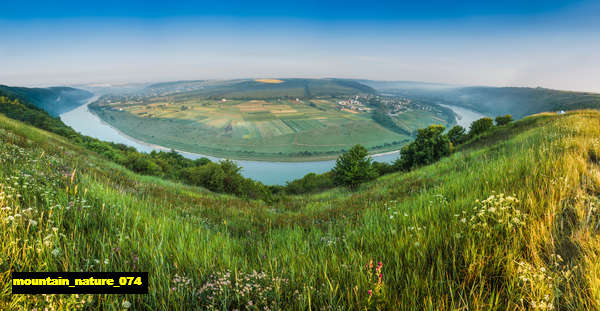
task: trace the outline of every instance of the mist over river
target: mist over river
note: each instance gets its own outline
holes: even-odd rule
[[[242,169],[242,175],[262,182],[267,185],[284,184],[289,181],[300,178],[309,173],[324,173],[334,167],[336,160],[297,162],[281,162],[234,160]],[[87,100],[85,104],[75,109],[59,115],[63,122],[82,134],[97,138],[101,140],[124,144],[133,147],[142,152],[161,151],[167,151],[171,149],[139,141],[120,132],[89,111],[88,105],[97,100],[98,95]],[[462,107],[443,105],[444,107],[452,109],[457,115],[457,123],[467,129],[471,122],[482,117],[482,114]],[[397,159],[400,152],[396,151],[382,154],[372,155],[373,160],[390,163]],[[210,156],[177,150],[181,154],[187,158],[194,159],[205,157],[215,162],[223,159]]]

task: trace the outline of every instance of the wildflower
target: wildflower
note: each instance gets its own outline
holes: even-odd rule
[[[107,259],[105,259],[104,262],[105,265],[108,265],[109,264],[109,260]]]
[[[122,306],[123,308],[128,309],[131,307],[131,303],[128,301],[123,301]]]
[[[371,296],[372,294],[372,290],[368,290],[368,295]]]
[[[58,228],[56,227],[52,227],[53,232],[55,232],[55,234],[58,230]]]
[[[31,226],[35,226],[39,223],[37,221],[33,220],[29,220],[29,225]]]
[[[52,255],[56,257],[60,254],[60,249],[56,248],[52,251]]]

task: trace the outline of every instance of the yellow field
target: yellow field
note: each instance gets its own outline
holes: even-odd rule
[[[289,109],[285,110],[270,110],[271,113],[276,114],[282,114],[291,113],[295,113],[298,111],[293,109],[292,109]]]
[[[259,82],[265,83],[278,84],[284,82],[283,80],[275,79],[257,79],[254,81]]]
[[[340,110],[355,114],[357,114],[360,112],[352,110],[344,108],[343,108]]]

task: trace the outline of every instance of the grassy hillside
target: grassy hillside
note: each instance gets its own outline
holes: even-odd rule
[[[600,309],[600,212],[597,207],[600,188],[600,112],[580,111],[564,115],[540,114],[494,130],[433,165],[403,174],[391,174],[363,186],[354,193],[341,188],[311,196],[301,196],[273,205],[210,193],[205,190],[134,174],[58,137],[0,116],[0,309],[52,307],[67,310],[78,308],[118,310],[126,300],[136,309],[163,309],[186,310],[201,309],[286,310],[444,309],[495,310],[553,309],[574,310]],[[150,295],[10,296],[9,271],[148,271],[150,275]]]
[[[600,94],[564,91],[541,88],[511,87],[458,87],[449,85],[405,82],[383,82],[371,81],[364,83],[375,88],[381,92],[385,92],[438,103],[461,106],[494,116],[509,114],[519,118],[532,114],[549,111],[584,109],[600,109]]]
[[[84,90],[67,87],[32,88],[18,87],[11,87],[0,85],[0,93],[6,96],[16,97],[26,101],[47,112],[53,116],[57,116],[64,112],[69,111],[81,105],[83,100],[87,99],[93,96],[93,94]]]

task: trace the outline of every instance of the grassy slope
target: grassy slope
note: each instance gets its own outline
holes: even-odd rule
[[[550,114],[537,115],[495,130],[434,165],[405,174],[392,174],[365,185],[353,194],[341,188],[313,196],[304,196],[273,206],[210,194],[199,189],[134,175],[52,135],[0,117],[1,212],[0,233],[0,309],[47,304],[42,296],[9,296],[8,270],[150,271],[150,294],[145,296],[48,296],[48,300],[62,310],[82,305],[117,309],[125,298],[137,309],[192,309],[208,302],[208,296],[194,297],[191,292],[207,284],[210,274],[228,270],[238,276],[237,284],[257,283],[252,303],[260,303],[256,296],[262,293],[275,309],[318,309],[339,306],[343,309],[363,309],[377,305],[384,309],[526,309],[550,303],[563,309],[598,309],[600,304],[600,244],[597,237],[600,225],[597,194],[600,190],[600,112],[580,111],[561,116]],[[476,200],[486,199],[495,192],[517,197],[518,203],[495,199],[495,212],[475,210]],[[382,261],[383,286],[377,291],[374,278],[365,271],[369,260]],[[241,309],[249,300],[221,294],[215,303]],[[266,275],[244,279],[242,272],[264,271]],[[191,284],[174,283],[175,274],[191,278]],[[17,225],[5,219],[17,212],[23,215]],[[515,218],[523,219],[525,226],[515,222]],[[376,290],[370,300],[367,290]]]

